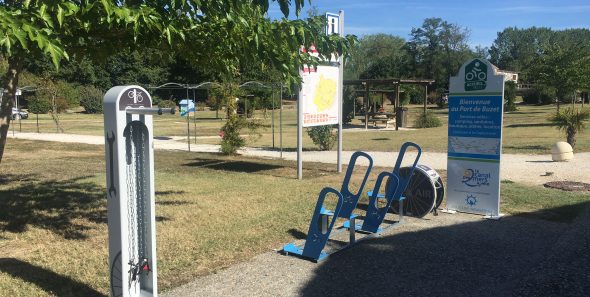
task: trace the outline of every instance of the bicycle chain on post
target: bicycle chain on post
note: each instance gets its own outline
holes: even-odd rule
[[[127,203],[128,207],[129,247],[130,282],[138,281],[138,276],[143,272],[149,273],[151,270],[148,259],[146,256],[146,237],[148,233],[146,221],[147,205],[148,200],[146,189],[147,180],[148,176],[145,173],[145,147],[146,131],[140,127],[136,127],[139,123],[133,122],[129,124],[129,134],[127,139],[128,143],[127,147],[130,154],[128,158],[127,175],[128,199]]]

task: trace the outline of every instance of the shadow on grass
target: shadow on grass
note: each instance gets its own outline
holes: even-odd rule
[[[297,229],[289,229],[287,232],[297,240],[305,239],[307,237],[306,233],[303,232]]]
[[[0,230],[18,233],[26,232],[29,226],[45,229],[62,236],[67,239],[85,239],[89,227],[74,222],[79,219],[86,220],[96,223],[106,223],[106,190],[92,182],[83,181],[87,176],[64,180],[48,180],[40,182],[26,181],[8,189],[0,190]],[[6,174],[1,177],[7,179]]]
[[[158,205],[169,206],[176,206],[185,205],[194,204],[193,202],[177,200],[173,200],[169,201],[157,201],[154,203]]]
[[[525,151],[523,150],[531,151],[529,150],[540,151],[547,151],[548,149],[547,147],[540,145],[528,145],[518,146],[510,145],[507,145],[503,146],[504,149],[521,150]]]
[[[37,266],[14,258],[0,258],[0,272],[7,274],[15,278],[18,278],[28,283],[34,284],[40,288],[45,292],[57,296],[106,296],[85,284],[42,267]]]
[[[36,176],[32,174],[12,174],[8,173],[10,174],[4,174],[0,175],[0,184],[7,184],[13,182],[27,182],[35,180]]]
[[[185,166],[198,167],[202,167],[215,170],[237,172],[254,173],[264,171],[272,170],[282,168],[282,166],[276,165],[253,162],[243,161],[226,161],[218,160],[196,159],[196,161],[189,163],[183,165]]]
[[[175,195],[187,193],[184,191],[180,191],[170,190],[168,191],[156,191],[155,194],[156,196],[160,196]]]
[[[378,141],[383,141],[392,140],[389,138],[374,138],[371,140]]]
[[[544,114],[548,112],[540,111],[530,111],[526,112],[518,111],[510,111],[512,112],[507,112],[507,114],[525,114],[523,115],[532,114]],[[536,106],[540,106],[542,105],[538,105]]]
[[[506,125],[505,128],[513,128],[530,127],[549,127],[556,126],[555,124],[551,123],[534,123],[530,124],[516,124]]]
[[[483,220],[460,222],[443,226],[427,228],[412,232],[396,231],[392,234],[364,241],[329,258],[315,268],[312,276],[297,293],[302,296],[586,296],[590,289],[590,270],[586,269],[590,258],[590,253],[584,252],[590,248],[590,233],[586,232],[590,225],[590,202],[554,208],[549,212],[584,212],[572,225],[528,219],[528,215],[506,217],[499,221]],[[536,218],[543,216],[543,212],[531,214]]]

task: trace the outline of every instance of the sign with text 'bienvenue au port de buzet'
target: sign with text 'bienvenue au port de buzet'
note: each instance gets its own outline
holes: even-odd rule
[[[473,59],[462,66],[457,76],[450,78],[449,105],[447,183],[447,208],[451,210],[484,215],[495,217],[499,216],[500,194],[500,167],[502,147],[502,137],[504,76],[496,74],[495,67],[485,59]]]

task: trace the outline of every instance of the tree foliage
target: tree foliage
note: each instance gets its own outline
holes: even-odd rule
[[[504,101],[505,99],[504,111],[516,111],[517,109],[515,102],[516,98],[517,86],[515,82],[511,81],[507,81],[503,84],[505,85],[504,90]]]
[[[456,24],[450,23],[439,18],[429,18],[424,20],[422,26],[418,28],[413,28],[411,32],[411,38],[406,47],[411,60],[410,71],[423,77],[436,80],[435,87],[448,87],[449,77],[456,74],[462,64],[473,55],[467,43],[469,36],[469,30]]]
[[[516,71],[520,73],[519,79],[524,82],[536,84],[536,88],[548,87],[555,90],[555,95],[562,101],[577,89],[590,89],[590,68],[586,66],[590,61],[590,30],[584,29],[553,30],[548,28],[531,27],[526,29],[508,28],[499,33],[490,50],[491,62],[503,69]],[[554,100],[542,100],[550,103]]]
[[[0,39],[0,52],[7,57],[8,66],[2,80],[7,93],[2,99],[0,114],[0,161],[4,151],[12,106],[18,83],[19,76],[23,69],[25,58],[48,58],[57,69],[62,61],[70,58],[102,61],[116,53],[148,48],[159,49],[159,53],[182,56],[196,65],[217,73],[224,81],[239,76],[240,63],[251,61],[279,70],[283,82],[294,83],[299,81],[299,67],[305,63],[317,64],[319,59],[298,52],[299,47],[314,44],[323,58],[335,52],[343,54],[354,41],[354,37],[325,36],[323,31],[325,18],[319,17],[303,20],[289,20],[285,18],[273,22],[265,16],[269,6],[269,0],[230,1],[225,0],[205,1],[102,1],[94,0],[70,1],[61,0],[55,1],[28,0],[24,1],[0,1],[0,31],[5,32]],[[286,17],[293,7],[297,15],[305,3],[301,0],[276,0]]]

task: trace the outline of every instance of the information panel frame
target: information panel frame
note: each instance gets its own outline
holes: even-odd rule
[[[500,173],[502,149],[502,135],[504,100],[504,76],[496,73],[496,69],[489,61],[482,59],[473,59],[463,64],[457,76],[450,78],[447,166],[447,209],[452,210],[495,217],[500,216]]]

